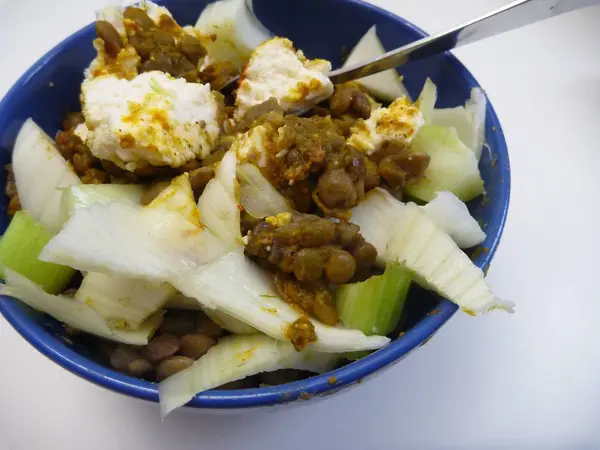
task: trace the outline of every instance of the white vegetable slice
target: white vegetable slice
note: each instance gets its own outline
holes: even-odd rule
[[[253,334],[258,332],[256,329],[245,323],[219,310],[214,309],[204,308],[204,311],[208,317],[220,326],[225,329],[235,334]]]
[[[63,188],[80,183],[79,179],[68,163],[56,148],[51,138],[30,118],[24,124],[20,130],[13,149],[12,164],[17,189],[22,208],[28,211],[33,218],[52,231],[58,230],[63,224],[66,219],[60,207]]]
[[[93,309],[81,302],[69,297],[58,295],[52,295],[45,292],[38,286],[23,276],[9,269],[5,269],[6,285],[0,285],[0,294],[14,297],[31,307],[35,309],[48,314],[57,320],[76,329],[115,341],[133,345],[146,345],[149,338],[160,324],[162,320],[162,312],[154,315],[135,331],[129,331],[112,329]]]
[[[408,93],[399,75],[394,69],[391,69],[380,73],[359,79],[358,81],[369,90],[370,93],[381,100],[392,101],[405,95],[408,97]],[[372,26],[364,35],[353,49],[344,63],[342,67],[345,68],[380,56],[386,53],[385,49],[377,36],[376,26]]]
[[[279,340],[288,340],[287,328],[302,315],[274,293],[271,279],[238,251],[228,254],[211,264],[203,266],[223,254],[221,243],[208,232],[200,230],[183,220],[177,214],[144,209],[116,202],[108,205],[96,205],[76,212],[63,229],[45,248],[40,259],[65,264],[78,269],[143,279],[155,282],[169,282],[184,295],[198,299],[205,307],[220,310]],[[313,321],[318,341],[310,345],[316,350],[332,353],[376,349],[388,344],[389,338],[379,336],[365,336],[361,331],[332,327]]]
[[[205,38],[202,40],[210,58],[217,61],[228,61],[232,63],[241,71],[252,50],[273,36],[258,22],[244,4],[244,0],[222,0],[207,5],[200,15],[195,27]]]
[[[114,202],[107,205],[95,205],[77,211],[58,234],[47,245],[40,256],[41,260],[61,263],[84,271],[99,272],[120,277],[141,278],[154,282],[166,282],[171,276],[193,269],[217,258],[225,253],[222,243],[209,232],[188,222],[178,213],[132,205],[124,202]]]
[[[487,99],[485,93],[479,88],[473,88],[471,91],[471,96],[465,106],[468,115],[471,120],[474,138],[471,147],[479,160],[481,155],[483,146],[485,141],[485,127],[486,121]]]
[[[426,153],[431,157],[429,165],[425,171],[423,179],[416,183],[409,184],[406,189],[407,193],[416,198],[425,201],[431,201],[439,191],[449,191],[456,195],[459,199],[466,202],[484,193],[484,184],[479,171],[478,162],[473,152],[461,142],[454,128],[427,125],[422,127],[412,142],[412,151]]]
[[[102,184],[88,184],[86,185],[75,185],[71,186],[64,191],[62,197],[62,206],[64,214],[69,217],[78,209],[85,208],[97,203],[102,204],[107,204],[117,200],[139,205],[143,190],[142,186],[132,185]]]
[[[430,124],[433,125],[455,128],[461,141],[475,153],[477,160],[479,160],[481,155],[485,136],[485,126],[487,102],[486,96],[480,88],[473,88],[471,91],[471,96],[464,106],[440,109],[434,109],[431,116]]]
[[[199,199],[198,206],[201,221],[214,235],[218,237],[230,248],[234,248],[243,244],[240,229],[240,221],[239,196],[240,188],[236,176],[237,158],[235,152],[229,151],[223,158],[215,172],[215,178],[210,180]]]
[[[485,240],[486,236],[477,222],[471,215],[466,205],[452,193],[447,191],[437,192],[436,197],[422,208],[435,223],[439,227],[449,234],[460,248],[469,248],[479,244]]]
[[[241,186],[241,204],[245,211],[256,218],[263,218],[269,216],[274,216],[282,212],[290,212],[293,210],[286,198],[282,196],[272,184],[264,177],[259,168],[249,163],[245,163],[238,166],[237,173]]]
[[[376,247],[381,260],[385,262],[397,261],[403,263],[417,275],[417,281],[425,287],[432,289],[453,302],[471,315],[495,309],[502,309],[512,312],[513,304],[499,299],[494,296],[486,282],[482,271],[472,263],[468,256],[460,250],[449,235],[434,223],[422,209],[413,203],[403,204],[382,189],[377,188],[369,193],[363,201],[352,210],[351,222],[359,226],[365,239]],[[380,237],[388,233],[388,242],[383,242]]]
[[[175,294],[175,289],[167,283],[159,283],[142,280],[105,275],[97,272],[89,272],[85,276],[81,286],[76,293],[75,297],[92,308],[114,327],[137,329],[146,318],[161,308],[169,298]],[[198,213],[188,173],[176,177],[147,207],[180,214],[183,218],[196,226],[200,225]],[[118,198],[133,205],[139,205],[142,191],[139,186],[128,186],[106,185],[105,188],[120,188],[116,190],[104,189],[91,190],[93,198],[93,192],[107,193],[106,197],[99,199],[99,203],[105,204]],[[81,187],[69,190],[74,192],[88,190]],[[85,200],[89,203],[89,196]]]
[[[437,100],[437,88],[431,79],[427,78],[423,88],[419,97],[416,103],[422,114],[425,124],[430,124],[434,110],[435,104]]]
[[[172,281],[173,285],[185,295],[196,298],[207,308],[218,309],[250,325],[260,331],[278,340],[288,341],[287,330],[292,323],[301,317],[301,313],[281,299],[276,293],[271,278],[240,252],[231,252],[218,260],[198,270],[192,274],[185,274]],[[390,339],[380,336],[366,336],[360,331],[325,325],[311,318],[318,340],[308,346],[315,350],[330,353],[339,353],[351,351],[378,349],[387,344]]]
[[[171,376],[159,384],[159,396],[162,419],[175,409],[184,405],[199,393],[255,374],[283,369],[295,369],[321,373],[331,370],[338,359],[337,355],[324,354],[308,350],[297,352],[291,344],[275,340],[264,335],[253,335],[249,336],[231,336],[222,339],[190,367]]]
[[[176,213],[181,215],[181,217],[196,227],[200,227],[200,214],[197,207],[194,196],[188,173],[184,173],[171,181],[170,185],[161,192],[148,206],[148,208]]]
[[[175,289],[167,283],[158,284],[147,281],[109,276],[92,271],[85,276],[81,286],[76,293],[75,298],[89,306],[114,328],[138,329],[144,320],[161,308],[174,293]]]

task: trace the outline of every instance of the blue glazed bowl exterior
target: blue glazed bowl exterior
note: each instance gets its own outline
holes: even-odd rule
[[[420,38],[426,34],[411,24],[384,10],[357,0],[341,0],[265,1],[257,0],[255,4],[256,14],[265,25],[276,34],[288,37],[311,58],[318,57],[332,61],[334,67],[341,65],[344,51],[349,50],[372,25],[376,24],[380,39],[388,50]],[[94,57],[93,41],[95,34],[93,26],[89,25],[62,42],[35,63],[17,82],[0,104],[0,164],[8,163],[17,132],[27,118],[31,117],[52,137],[59,129],[65,113],[79,109],[79,89],[83,71]],[[245,408],[277,405],[332,394],[400,361],[412,350],[426,342],[456,311],[456,305],[438,298],[434,313],[426,315],[409,330],[386,347],[358,361],[326,374],[280,386],[230,391],[214,390],[197,395],[188,405],[196,408],[215,409]],[[72,342],[57,322],[26,307],[12,299],[0,296],[0,311],[19,333],[40,352],[70,371],[101,386],[126,395],[152,401],[158,401],[157,385],[124,375],[92,361],[86,349]],[[490,151],[483,154],[480,165],[487,192],[487,201],[476,200],[470,206],[474,215],[483,225],[488,239],[481,245],[486,248],[474,261],[480,267],[486,270],[499,243],[508,210],[510,187],[510,169],[506,145],[500,124],[492,106],[487,106],[486,141]],[[478,86],[476,80],[459,61],[447,53],[402,68],[400,72],[411,95],[415,99],[428,76],[438,85],[438,107],[450,107],[463,104],[469,97],[471,88]],[[193,24],[208,1],[200,0],[166,0],[161,3],[169,8],[179,23]],[[7,226],[6,201],[3,195],[0,199],[0,231]],[[5,185],[5,174],[0,171],[0,184]]]

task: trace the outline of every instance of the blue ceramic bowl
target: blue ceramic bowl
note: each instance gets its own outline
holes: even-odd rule
[[[311,58],[319,57],[332,61],[334,67],[340,66],[344,48],[349,50],[372,25],[376,23],[380,39],[388,50],[420,38],[426,34],[411,24],[384,10],[357,0],[320,0],[286,1],[256,1],[256,15],[275,34],[288,37]],[[50,135],[55,135],[65,114],[79,108],[78,97],[83,70],[95,56],[92,42],[95,36],[93,25],[89,25],[62,42],[39,60],[22,76],[0,104],[0,164],[8,163],[16,134],[26,118],[31,117]],[[361,360],[329,373],[281,386],[230,391],[216,390],[197,395],[189,405],[198,408],[243,408],[279,404],[333,393],[397,362],[409,352],[426,342],[456,311],[456,305],[420,291],[416,306],[410,313],[406,332],[386,347]],[[11,298],[0,298],[0,311],[19,333],[39,351],[68,370],[99,385],[123,394],[152,401],[158,401],[157,385],[124,375],[94,362],[86,349],[71,341],[56,321],[33,311]],[[498,245],[505,221],[509,201],[510,183],[509,162],[506,145],[499,121],[491,105],[487,109],[486,140],[491,151],[483,154],[480,165],[487,192],[488,202],[475,201],[471,206],[473,214],[483,225],[487,238],[483,245],[488,251],[480,254],[475,261],[480,268],[487,268]],[[408,90],[415,99],[426,78],[431,77],[439,89],[438,106],[449,107],[464,104],[472,87],[478,86],[477,82],[462,64],[449,53],[401,68]],[[180,24],[193,24],[206,4],[206,0],[167,0],[162,3],[170,9]],[[6,200],[0,196],[0,225],[3,229],[7,226]],[[4,171],[0,171],[0,185],[4,185]]]

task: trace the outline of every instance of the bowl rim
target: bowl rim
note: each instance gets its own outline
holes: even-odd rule
[[[276,386],[235,390],[212,390],[198,394],[185,406],[204,409],[229,409],[277,405],[322,394],[329,395],[347,385],[360,382],[365,378],[399,361],[412,350],[426,343],[453,315],[458,309],[456,305],[442,298],[434,314],[428,315],[404,334],[385,347],[359,360],[335,370],[303,380]],[[57,349],[55,344],[61,341],[55,336],[49,336],[47,331],[37,326],[33,326],[30,318],[15,301],[5,296],[0,296],[0,312],[21,336],[42,354],[72,373],[98,385],[118,393],[144,400],[158,402],[158,384],[131,377],[102,366],[69,348]],[[489,250],[478,261],[478,266],[482,268],[489,266],[503,234],[510,201],[510,168],[507,145],[499,120],[492,105],[488,101],[486,115],[495,126],[499,144],[497,150],[503,157],[502,172],[503,176],[502,195],[506,200],[502,206],[498,223],[498,232],[489,246]],[[9,90],[0,102],[0,114],[15,101],[21,88],[64,47],[77,40],[89,31],[93,24],[88,24],[59,43],[34,63]],[[355,4],[389,18],[422,36],[428,34],[410,22],[384,9],[361,0],[342,0],[343,3]],[[447,53],[448,61],[453,64],[456,71],[473,86],[479,86],[477,80],[454,55]]]

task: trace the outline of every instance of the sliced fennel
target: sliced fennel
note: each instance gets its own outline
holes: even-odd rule
[[[171,212],[179,214],[190,223],[196,226],[200,226],[200,214],[197,207],[194,196],[188,173],[184,173],[171,181],[170,185],[161,192],[148,206],[148,208]]]
[[[215,177],[207,185],[198,202],[198,208],[200,212],[200,220],[215,236],[219,237],[228,248],[233,248],[243,245],[240,227],[239,193],[240,189],[236,174],[237,158],[235,152],[229,151],[224,157],[215,171]]]
[[[485,137],[485,126],[487,102],[486,96],[482,90],[474,87],[471,91],[471,96],[464,106],[441,109],[434,109],[429,123],[433,125],[455,128],[461,141],[475,153],[477,160],[480,159]]]
[[[502,300],[494,296],[484,278],[484,274],[454,242],[448,234],[435,224],[421,208],[413,203],[403,204],[379,187],[368,193],[360,204],[352,210],[352,222],[360,226],[361,232],[365,239],[377,248],[379,262],[401,262],[416,275],[415,280],[425,287],[434,290],[457,305],[470,314],[475,314],[495,309],[501,309],[511,312],[514,304]]]
[[[22,208],[28,211],[31,217],[52,231],[57,231],[63,224],[66,219],[60,207],[63,188],[73,185],[80,184],[80,180],[68,163],[56,148],[52,140],[32,119],[28,119],[20,130],[15,143],[12,158],[12,165],[17,189]]]
[[[456,130],[452,128],[428,125],[422,127],[412,142],[412,151],[427,153],[432,158],[424,174],[424,178],[418,182],[407,185],[406,190],[411,196],[424,201],[429,201],[433,199],[438,191],[449,191],[456,195],[459,199],[466,202],[484,193],[484,184],[478,168],[478,162],[473,152],[462,143],[458,137]]]
[[[105,275],[98,272],[89,272],[85,277],[75,297],[94,309],[97,313],[113,326],[121,328],[137,329],[146,318],[163,307],[167,300],[175,294],[175,289],[167,283],[153,282],[142,280]],[[170,185],[165,189],[147,206],[151,209],[160,210],[181,215],[184,219],[199,227],[199,215],[187,173],[172,180]],[[110,193],[122,193],[118,197],[127,202],[131,201],[132,205],[140,205],[141,188],[132,186],[135,189],[123,190],[130,186],[114,186],[122,189]]]
[[[68,188],[63,192],[61,205],[66,218],[71,216],[78,209],[85,208],[97,203],[102,204],[106,204],[118,200],[134,204],[139,205],[143,190],[142,186],[132,185],[100,184],[89,184],[85,185],[74,185]]]
[[[206,48],[210,58],[217,61],[228,61],[232,63],[240,70],[249,57],[252,50],[273,36],[263,27],[246,7],[243,0],[222,0],[210,4],[203,10],[195,26],[198,31],[204,36],[203,43]]]
[[[214,309],[204,308],[204,311],[208,317],[220,326],[226,330],[235,334],[243,335],[244,334],[253,334],[258,332],[256,329],[245,323],[219,310]]]
[[[221,243],[207,231],[200,230],[173,213],[164,212],[157,216],[155,210],[132,207],[118,202],[107,205],[94,205],[76,212],[63,229],[46,247],[42,254],[43,259],[63,263],[79,269],[148,280],[154,282],[169,282],[184,295],[198,299],[205,307],[220,310],[279,340],[289,340],[286,331],[292,323],[300,317],[300,313],[277,296],[271,279],[237,250],[215,261],[224,252]],[[317,341],[310,346],[316,350],[333,353],[380,348],[389,342],[389,338],[377,336],[367,337],[361,331],[327,326],[314,320]]]
[[[160,309],[175,292],[174,288],[166,283],[158,284],[143,280],[114,277],[95,272],[90,272],[85,276],[81,286],[76,293],[75,298],[89,306],[114,328],[130,329],[135,330],[151,315]]]
[[[18,211],[15,215],[0,241],[0,275],[4,276],[3,271],[7,268],[17,272],[28,278],[34,283],[38,285],[45,291],[54,294],[62,292],[76,271],[72,268],[52,263],[45,262],[38,259],[40,253],[53,236],[50,231],[30,217],[26,211]]]
[[[359,79],[358,81],[369,90],[372,95],[382,100],[388,101],[392,101],[405,95],[409,97],[408,93],[399,75],[394,68],[380,73]],[[376,58],[386,53],[385,49],[377,36],[376,26],[374,25],[364,35],[353,49],[347,59],[343,64],[343,68],[349,67],[355,64]]]
[[[478,223],[471,215],[466,205],[451,192],[443,191],[437,193],[435,198],[422,208],[433,221],[453,239],[460,248],[469,248],[479,244],[485,240],[486,236]]]
[[[301,317],[301,313],[281,299],[276,292],[271,278],[251,261],[245,257],[240,250],[228,254],[218,260],[195,271],[172,280],[172,284],[186,296],[197,298],[207,309],[218,309],[244,322],[269,336],[282,341],[288,341],[287,330],[294,321]],[[350,351],[379,349],[389,342],[388,338],[380,336],[368,337],[358,330],[327,326],[313,319],[317,341],[309,345],[311,349],[329,353],[338,353]]]
[[[241,204],[245,211],[255,218],[263,218],[269,216],[274,216],[282,212],[291,212],[292,208],[286,198],[282,196],[272,184],[264,177],[259,168],[249,163],[245,163],[238,166],[237,173],[241,186]]]
[[[149,339],[162,321],[162,313],[154,315],[135,331],[129,331],[112,329],[93,309],[81,302],[69,297],[58,295],[52,295],[45,292],[37,285],[25,277],[14,271],[6,268],[6,285],[0,285],[0,294],[14,297],[31,307],[35,309],[48,314],[57,320],[76,329],[115,341],[133,345],[146,345]]]
[[[429,124],[432,119],[432,115],[434,111],[435,104],[437,100],[437,88],[431,79],[427,78],[423,88],[417,102],[418,107],[423,115],[423,117],[425,124]]]
[[[256,334],[247,336],[231,336],[222,339],[203,356],[190,367],[171,376],[159,384],[159,394],[161,413],[163,418],[175,409],[184,405],[199,393],[255,374],[283,369],[293,369],[304,370],[317,373],[323,373],[333,368],[338,359],[336,355],[319,353],[309,350],[297,352],[291,344],[275,340],[265,335]]]
[[[117,201],[106,205],[96,205],[76,211],[72,217],[43,250],[40,259],[70,266],[83,271],[98,272],[119,277],[140,278],[156,283],[165,282],[174,275],[193,269],[217,258],[224,254],[223,244],[209,232],[188,222],[179,213],[132,205],[126,202]]]
[[[347,327],[361,330],[367,335],[386,335],[395,329],[399,323],[413,277],[412,272],[403,267],[401,263],[393,262],[387,264],[384,274],[372,277],[363,282],[341,286],[336,293],[336,300],[337,308],[340,319]]]

